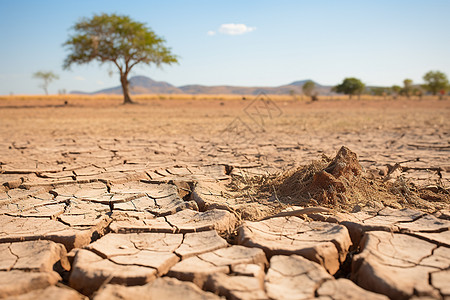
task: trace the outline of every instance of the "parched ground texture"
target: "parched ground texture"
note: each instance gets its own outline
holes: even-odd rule
[[[450,104],[448,100],[414,99],[357,101],[333,100],[315,102],[271,100],[270,96],[261,95],[241,100],[199,99],[141,101],[138,105],[123,106],[116,100],[78,100],[72,96],[64,106],[64,99],[0,99],[0,298],[15,299],[301,299],[450,299]]]

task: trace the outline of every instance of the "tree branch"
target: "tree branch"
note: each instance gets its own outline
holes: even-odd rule
[[[143,61],[141,60],[143,59],[139,59],[137,60],[129,66],[129,70],[131,70],[131,68],[132,68],[137,64]]]
[[[117,61],[118,60],[112,60],[112,61],[118,68],[120,72],[121,77],[122,77],[124,73],[122,67]]]

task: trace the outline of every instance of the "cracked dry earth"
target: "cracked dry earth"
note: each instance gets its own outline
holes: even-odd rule
[[[298,138],[287,140],[283,131],[267,119],[267,131],[258,133],[253,147],[239,137],[224,143],[218,136],[209,141],[203,136],[186,137],[177,132],[155,137],[150,134],[128,137],[129,132],[117,132],[111,137],[93,132],[84,135],[73,128],[67,136],[57,137],[44,130],[42,136],[34,135],[26,125],[7,135],[3,132],[0,147],[0,298],[17,299],[347,299],[450,299],[450,213],[447,206],[434,212],[384,206],[365,206],[351,212],[335,211],[264,219],[254,211],[265,211],[263,205],[227,189],[228,182],[284,170],[294,165],[308,163],[323,151],[333,155],[343,141],[359,154],[360,162],[368,173],[383,172],[387,165],[402,162],[404,176],[429,185],[439,179],[439,187],[448,185],[448,124],[430,129],[412,126],[406,137],[394,130],[381,135],[369,129],[367,141],[359,134],[319,132],[308,137],[306,133],[298,133]],[[389,135],[393,142],[381,150],[369,145],[379,143]],[[293,118],[285,108],[287,123]],[[273,205],[276,199],[268,199],[266,205]],[[119,108],[136,113],[136,108]]]

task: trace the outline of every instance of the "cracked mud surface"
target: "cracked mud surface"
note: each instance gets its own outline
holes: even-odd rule
[[[75,103],[66,107],[45,107],[45,102],[39,102],[32,108],[14,108],[0,101],[0,299],[162,299],[348,299],[444,299],[450,297],[450,234],[449,171],[450,105],[444,101],[427,103],[419,101],[390,103],[390,110],[384,109],[385,103],[339,101],[330,103],[268,102],[259,107],[259,115],[246,114],[243,108],[259,103],[231,101],[222,106],[216,101],[200,100],[188,103],[155,101],[131,107],[111,107],[112,103]],[[255,197],[256,184],[270,186],[269,177],[309,163],[324,154],[333,157],[339,153],[350,159],[330,160],[305,186],[304,198],[308,197],[332,210],[301,215],[263,219],[281,210],[287,212],[306,204],[298,199],[284,199],[275,187],[269,193]],[[357,186],[356,181],[380,187],[376,182],[397,183],[389,192],[396,196],[395,201],[351,201],[345,191]],[[337,152],[343,144],[354,152]],[[281,114],[271,114],[277,106]]]

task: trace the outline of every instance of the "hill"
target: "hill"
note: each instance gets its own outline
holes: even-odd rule
[[[151,78],[144,76],[135,76],[129,79],[130,85],[130,90],[131,94],[156,94],[160,93],[165,94],[180,93],[184,93],[180,89],[166,82],[152,80]],[[115,87],[99,90],[91,94],[122,94],[122,89],[120,85]]]
[[[262,92],[269,94],[302,94],[302,85],[310,80],[307,80],[296,81],[285,85],[274,87],[254,87],[232,86],[216,86],[194,85],[186,85],[178,87],[162,81],[157,81],[145,76],[135,76],[130,79],[130,90],[131,94],[197,94],[227,94],[250,95],[255,95]],[[85,93],[80,91],[72,92],[70,93],[87,94],[121,94],[122,92],[121,85],[105,89],[104,89],[91,93]],[[317,92],[320,94],[331,94],[331,86],[325,86],[315,83]]]

